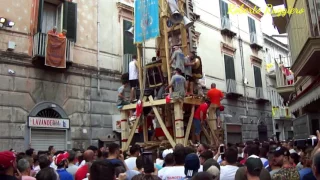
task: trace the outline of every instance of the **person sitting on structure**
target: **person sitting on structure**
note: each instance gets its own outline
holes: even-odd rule
[[[55,26],[51,29],[53,30],[49,30],[47,34],[58,36],[57,27]]]
[[[207,119],[207,112],[208,108],[210,105],[210,101],[206,100],[208,101],[203,102],[195,111],[193,119],[193,122],[195,133],[194,132],[196,139],[196,143],[200,143],[201,123],[202,124],[204,124],[206,119]]]
[[[118,88],[118,96],[117,105],[119,109],[119,107],[122,108],[122,106],[130,104],[129,99],[125,97],[125,88],[128,87],[129,84],[128,81],[123,81],[122,84],[123,85]]]
[[[171,81],[167,87],[166,90],[172,87],[173,87],[173,91],[171,95],[171,98],[180,102],[181,110],[183,110],[183,103],[185,95],[186,89],[186,79],[182,76],[182,72],[181,69],[177,68],[176,67],[175,73],[176,74],[172,76]]]
[[[62,38],[66,38],[67,30],[65,29],[63,29],[61,33],[59,33],[58,37]]]
[[[173,52],[171,58],[170,64],[173,69],[179,68],[181,71],[181,75],[184,76],[185,68],[185,57],[182,51],[179,46],[173,46]]]

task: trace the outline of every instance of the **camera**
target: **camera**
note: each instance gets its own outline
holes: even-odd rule
[[[315,146],[317,145],[318,141],[318,139],[316,138],[309,138],[305,139],[300,139],[294,140],[294,146],[298,147],[298,146],[302,147]]]

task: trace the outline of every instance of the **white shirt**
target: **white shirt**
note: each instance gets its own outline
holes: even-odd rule
[[[184,166],[172,166],[174,167],[170,166],[172,167],[165,167],[160,170],[159,169],[158,176],[158,177],[162,179],[163,180],[180,180],[180,179],[185,177],[184,168]]]
[[[137,157],[129,157],[129,158],[125,160],[125,162],[128,168],[128,170],[133,170],[136,166],[136,161]]]
[[[203,165],[200,165],[200,167],[198,171],[199,172],[203,172]]]
[[[220,179],[223,180],[234,180],[235,178],[236,171],[237,171],[239,167],[235,166],[227,165],[225,166],[221,166],[220,169]]]
[[[55,165],[54,160],[50,165],[50,167],[54,169],[55,170],[57,170],[57,166]]]
[[[136,65],[137,60],[136,62],[136,60],[132,60],[129,64],[129,80],[137,80],[138,78],[138,69]]]
[[[156,164],[162,167],[164,163],[164,160],[162,160],[158,158],[156,160]]]

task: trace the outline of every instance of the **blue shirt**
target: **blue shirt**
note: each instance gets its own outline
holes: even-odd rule
[[[73,176],[68,172],[67,173],[66,169],[58,169],[56,170],[59,176],[60,180],[73,180]]]
[[[300,179],[301,180],[302,180],[304,176],[312,171],[311,168],[304,168],[299,171]]]

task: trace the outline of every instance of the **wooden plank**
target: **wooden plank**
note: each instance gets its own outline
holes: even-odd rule
[[[137,44],[137,60],[138,60],[137,62],[139,74],[138,79],[139,77],[139,83],[140,93],[140,98],[141,100],[143,96],[142,97],[141,95],[143,95],[143,91],[142,92],[143,86],[143,73],[141,56],[141,44]]]
[[[141,116],[139,116],[135,121],[135,122],[132,128],[131,129],[130,134],[129,134],[127,142],[122,150],[124,151],[128,150],[129,146],[130,145],[136,130],[140,120]],[[128,130],[129,132],[129,127]]]
[[[129,129],[128,120],[129,122],[128,117],[128,112],[122,110],[121,113],[121,123],[120,121],[121,129],[121,137],[122,145],[122,149],[127,147],[128,139],[128,133]]]
[[[146,102],[144,101],[143,103],[143,107],[147,107],[154,106],[164,105],[167,104],[165,99],[162,99],[158,100],[154,100],[153,104],[149,103],[151,102]],[[199,105],[202,103],[202,100],[197,98],[187,97],[184,100],[184,104]],[[125,110],[136,109],[136,104],[128,104],[130,105],[126,105],[120,110]],[[174,103],[176,101],[172,100],[171,99],[170,103]]]
[[[190,133],[193,120],[194,113],[195,107],[195,105],[192,106],[191,114],[189,118],[189,119],[186,131],[184,142],[184,146],[187,146],[188,140]]]
[[[203,127],[205,126],[201,125],[201,128],[205,135],[208,141],[210,141],[211,144],[211,139],[209,134],[206,128]]]
[[[163,121],[162,118],[159,113],[158,110],[155,105],[152,105],[153,110],[162,129],[170,143],[172,147],[175,147],[176,144],[173,139]],[[152,96],[149,96],[149,100],[151,104],[152,103],[154,102]]]
[[[183,144],[184,142],[184,128],[183,113],[181,107],[181,103],[178,101],[174,103],[174,121],[175,127],[174,125],[175,131],[174,130],[175,134],[176,143],[179,144]]]

